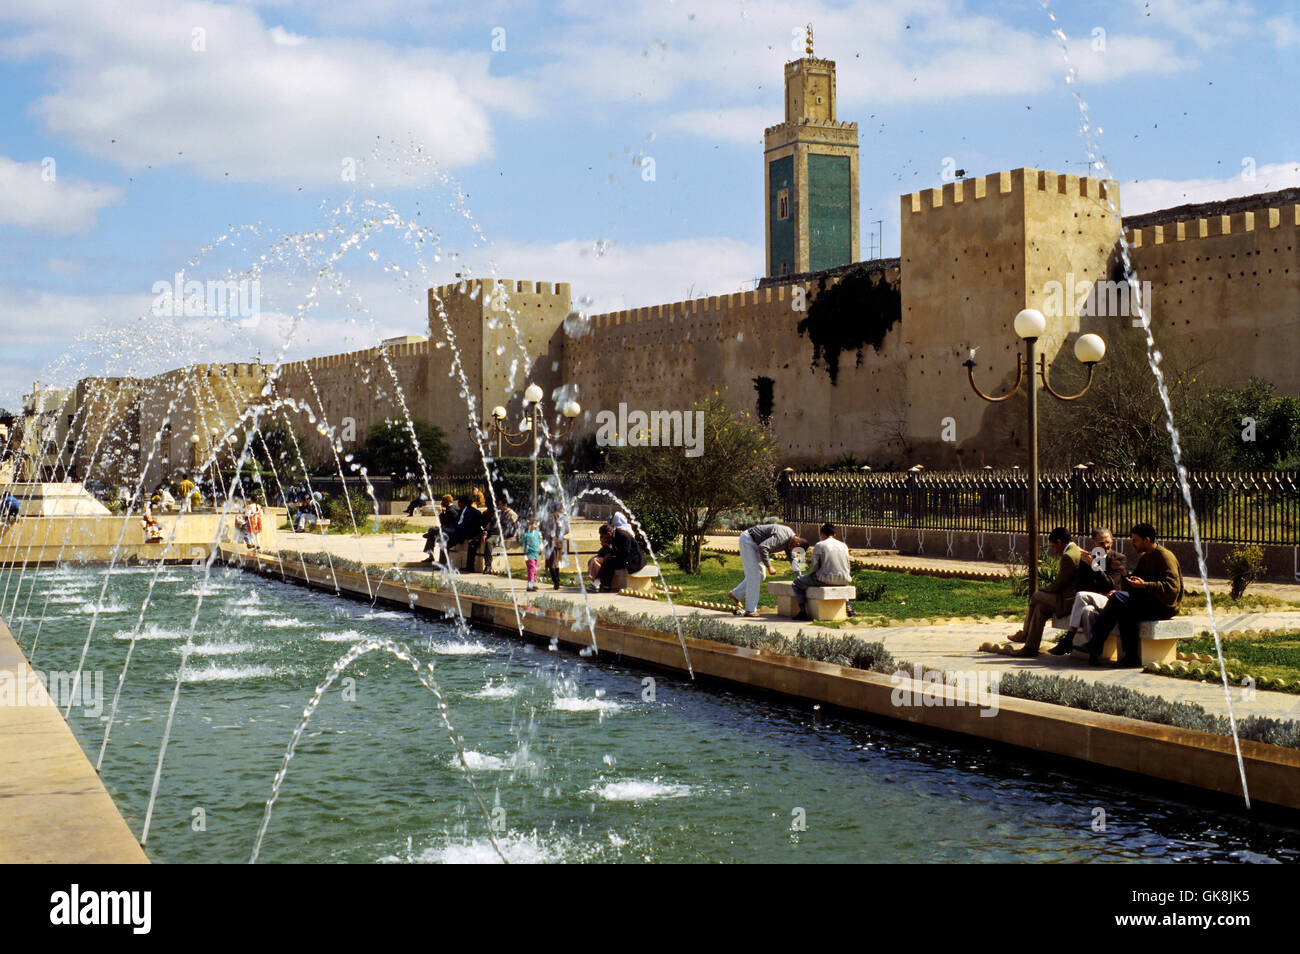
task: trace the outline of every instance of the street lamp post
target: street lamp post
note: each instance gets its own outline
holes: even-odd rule
[[[503,444],[513,447],[522,446],[531,436],[530,469],[532,496],[532,514],[537,515],[537,494],[538,490],[537,461],[544,429],[542,407],[543,390],[540,386],[531,383],[524,392],[525,415],[518,432],[510,432],[504,422],[507,413],[505,407],[499,405],[492,410],[492,421],[485,423],[485,428],[497,433],[498,457],[502,456]],[[553,435],[557,439],[562,439],[570,433],[582,409],[577,401],[568,401],[560,410],[566,421],[565,425]]]
[[[987,395],[976,384],[974,378],[974,349],[965,363],[971,387],[981,399],[994,403],[1007,400],[1017,394],[1029,370],[1028,403],[1029,488],[1026,516],[1029,586],[1031,597],[1038,587],[1038,531],[1039,513],[1038,428],[1038,388],[1034,372],[1036,344],[1046,329],[1046,318],[1037,309],[1024,309],[1016,315],[1013,323],[1016,334],[1025,341],[1025,353],[1017,356],[1017,378],[1008,393],[998,396]],[[1088,368],[1088,381],[1076,395],[1064,395],[1053,389],[1049,380],[1045,355],[1038,355],[1037,372],[1045,390],[1060,401],[1074,401],[1086,394],[1092,383],[1096,365],[1105,355],[1105,341],[1097,334],[1084,334],[1077,339],[1074,346],[1075,357]]]

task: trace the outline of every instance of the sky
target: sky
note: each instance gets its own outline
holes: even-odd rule
[[[1124,213],[1300,185],[1296,92],[1300,85],[1300,0],[997,0],[870,0],[866,2],[440,2],[327,0],[217,3],[162,0],[0,0],[0,407],[16,409],[34,381],[64,385],[90,373],[147,374],[195,361],[293,358],[370,346],[387,336],[427,332],[423,288],[465,275],[571,282],[577,307],[595,312],[752,288],[763,271],[763,130],[783,120],[783,63],[802,55],[804,25],[812,23],[817,55],[838,63],[838,118],[859,123],[862,256],[898,254],[899,195],[943,184],[945,169],[980,175],[1023,166],[1077,173],[1089,171],[1077,96],[1085,102],[1108,172],[1120,181]],[[258,319],[157,314],[159,287],[251,275],[260,282]]]

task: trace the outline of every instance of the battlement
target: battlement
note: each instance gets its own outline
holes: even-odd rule
[[[854,121],[822,120],[805,118],[795,122],[784,122],[765,128],[765,136],[779,131],[803,127],[810,127],[826,129],[842,130],[846,132],[857,131],[858,123]]]
[[[1212,238],[1255,231],[1265,231],[1277,228],[1295,228],[1300,226],[1300,204],[1291,204],[1276,208],[1264,208],[1227,214],[1194,218],[1125,231],[1126,238],[1133,249],[1193,240]]]
[[[900,199],[903,212],[916,213],[999,196],[1027,194],[1035,191],[1088,199],[1101,203],[1118,194],[1118,183],[1112,180],[1105,180],[1030,168],[1021,168],[978,177],[966,178],[943,186],[903,195]]]
[[[801,71],[801,65],[811,66],[824,70],[833,70],[835,67],[835,62],[831,60],[805,56],[785,63],[785,73],[787,77],[791,76]]]
[[[284,363],[281,367],[280,375],[308,370],[313,372],[336,368],[355,367],[363,361],[372,362],[382,360],[382,355],[386,354],[391,357],[424,356],[431,353],[431,343],[427,338],[402,343],[382,344],[376,347],[354,351],[314,357],[308,359]]]
[[[485,278],[481,279],[476,278],[433,287],[429,291],[430,297],[445,301],[456,296],[466,295],[478,298],[486,287],[489,297],[498,286],[507,294],[529,294],[562,297],[571,297],[571,284],[566,282],[557,282]]]

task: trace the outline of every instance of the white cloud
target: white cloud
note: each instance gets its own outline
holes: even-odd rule
[[[1021,27],[991,15],[973,13],[957,0],[870,0],[846,6],[826,3],[748,4],[739,10],[726,3],[666,13],[661,3],[647,0],[594,10],[573,0],[569,9],[576,18],[547,49],[556,59],[540,71],[543,83],[595,100],[665,103],[687,89],[706,89],[710,99],[760,98],[773,104],[764,126],[780,121],[782,64],[802,54],[802,27],[814,23],[817,55],[837,61],[840,113],[882,102],[947,102],[973,96],[1036,93],[1062,83],[1066,69],[1046,18],[1034,9]],[[1081,78],[1094,83],[1114,82],[1135,75],[1177,71],[1191,64],[1175,54],[1171,40],[1133,36],[1114,30],[1108,38],[1109,56],[1090,51],[1091,36],[1070,44]]]
[[[1123,213],[1128,216],[1187,204],[1213,201],[1300,186],[1300,161],[1257,166],[1253,178],[1246,179],[1240,174],[1225,178],[1205,178],[1181,180],[1150,179],[1122,184],[1120,189]]]
[[[764,107],[750,106],[743,107],[708,109],[691,109],[671,114],[660,126],[663,130],[685,132],[715,141],[750,145],[763,143],[763,130],[782,121],[783,113],[773,111]]]
[[[490,155],[493,143],[488,107],[517,112],[534,108],[530,94],[520,82],[488,75],[489,53],[450,53],[341,38],[309,38],[266,26],[254,10],[202,2],[167,3],[156,0],[39,0],[5,5],[0,18],[15,23],[18,31],[0,46],[12,58],[50,57],[60,65],[51,74],[53,89],[34,103],[33,111],[53,131],[86,150],[132,168],[186,164],[205,178],[269,182],[285,186],[339,184],[344,158],[365,158],[378,143],[422,144],[423,155],[448,167],[471,163]],[[432,170],[399,163],[379,164],[369,170],[375,181],[430,181]]]
[[[57,159],[47,156],[41,161],[19,162],[0,155],[0,224],[55,233],[86,232],[95,225],[100,211],[106,206],[121,203],[123,196],[122,191],[115,187],[69,178],[58,173]]]
[[[1253,34],[1256,28],[1256,16],[1252,4],[1240,0],[1133,0],[1133,5],[1142,16],[1156,26],[1186,37],[1203,51],[1237,38]]]
[[[1279,16],[1269,19],[1266,23],[1266,29],[1272,36],[1278,48],[1285,49],[1300,45],[1300,24],[1293,16]]]

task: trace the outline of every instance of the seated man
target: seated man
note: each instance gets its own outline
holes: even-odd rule
[[[1090,563],[1091,558],[1087,555],[1071,540],[1069,532],[1065,528],[1057,527],[1050,532],[1048,539],[1053,552],[1060,557],[1060,565],[1055,581],[1032,594],[1023,631],[1011,637],[1013,641],[1022,636],[1026,645],[1014,655],[1036,659],[1038,654],[1044,627],[1049,619],[1062,614],[1071,606],[1077,591],[1077,577],[1081,563]]]
[[[1069,625],[1065,634],[1049,652],[1054,655],[1067,655],[1072,651],[1076,634],[1082,626],[1086,637],[1091,635],[1091,623],[1096,613],[1107,604],[1109,595],[1121,587],[1125,570],[1125,556],[1113,551],[1113,536],[1109,528],[1099,527],[1092,532],[1093,563],[1081,565],[1078,589],[1070,613]],[[1100,557],[1095,555],[1101,550]]]
[[[441,509],[438,519],[438,523],[430,527],[424,534],[425,542],[424,551],[427,555],[425,562],[430,563],[438,563],[441,547],[441,541],[450,535],[459,521],[461,513],[450,494],[443,494],[440,500]]]
[[[623,570],[630,574],[637,572],[645,566],[645,560],[638,543],[628,526],[620,525],[616,530],[601,526],[602,545],[608,543],[609,552],[600,565],[598,576],[601,592],[610,592],[614,590],[613,582],[615,571]]]
[[[463,568],[465,572],[475,572],[478,550],[483,537],[484,525],[483,512],[473,505],[473,497],[463,494],[458,501],[460,508],[460,519],[446,539],[446,545],[449,550],[462,542],[466,542],[466,560]]]
[[[1131,545],[1140,555],[1133,574],[1124,578],[1124,589],[1111,593],[1105,606],[1094,619],[1087,649],[1090,664],[1099,665],[1101,650],[1108,635],[1115,626],[1119,626],[1123,655],[1118,665],[1122,667],[1141,667],[1138,627],[1142,621],[1170,619],[1178,613],[1183,593],[1181,570],[1177,559],[1168,549],[1157,545],[1155,528],[1149,523],[1139,523],[1132,528]]]
[[[796,577],[793,582],[793,589],[800,608],[794,619],[805,621],[811,619],[806,611],[806,590],[815,586],[844,586],[853,584],[848,547],[835,536],[837,530],[832,523],[826,522],[820,528],[820,541],[812,549],[805,574]],[[850,602],[846,607],[848,616],[854,616]]]

